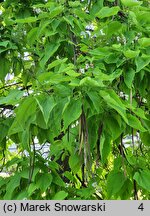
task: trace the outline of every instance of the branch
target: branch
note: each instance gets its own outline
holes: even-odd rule
[[[7,85],[6,85],[0,88],[0,90],[12,87],[12,86],[16,86],[17,85],[22,84],[22,82],[18,82],[16,83],[11,84]]]
[[[13,110],[15,109],[15,106],[11,105],[0,104],[0,108],[4,109],[8,109]]]

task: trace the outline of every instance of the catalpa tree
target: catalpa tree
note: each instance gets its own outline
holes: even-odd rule
[[[150,4],[148,0],[139,1],[131,0],[78,0],[74,1],[68,0],[13,0],[15,1],[6,0],[0,3],[0,164],[1,168],[0,187],[0,199],[150,199],[150,92]]]

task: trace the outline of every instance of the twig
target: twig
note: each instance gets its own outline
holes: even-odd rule
[[[22,84],[22,82],[18,82],[16,83],[11,84],[7,85],[6,85],[0,88],[0,90],[5,89],[10,87],[15,86],[19,84]]]
[[[28,184],[30,184],[31,183],[34,171],[35,159],[35,146],[34,139],[32,139],[33,147],[33,157],[30,157],[30,166],[29,177]]]
[[[124,172],[124,176],[127,176],[126,172],[125,161],[124,162],[125,156],[123,148],[124,144],[123,146],[123,132],[121,135],[121,144],[120,149],[122,157],[122,164]]]
[[[96,163],[98,166],[98,163],[101,157],[100,152],[100,141],[103,128],[103,124],[100,124],[98,131],[98,135],[97,144],[97,158]]]
[[[134,186],[134,200],[138,200],[138,196],[137,187],[135,179],[133,182]]]

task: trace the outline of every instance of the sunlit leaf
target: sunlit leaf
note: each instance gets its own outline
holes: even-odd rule
[[[47,95],[43,96],[45,95],[41,96],[43,95],[40,95],[35,98],[43,115],[46,125],[47,124],[49,119],[50,113],[56,104],[56,103],[53,97],[51,97]]]
[[[55,196],[51,199],[54,200],[64,200],[68,195],[68,193],[64,191],[60,191],[56,193]]]
[[[111,8],[107,7],[103,7],[96,15],[97,17],[102,18],[109,17],[115,15],[119,12],[120,8],[119,6],[114,6],[116,7],[109,7]]]

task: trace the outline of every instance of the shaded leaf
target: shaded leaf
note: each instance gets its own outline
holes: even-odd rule
[[[36,184],[37,188],[40,188],[42,192],[45,192],[47,188],[51,185],[52,179],[52,175],[48,173],[42,173],[38,175],[37,174],[37,179]]]
[[[13,198],[12,196],[14,191],[20,184],[20,180],[21,178],[19,174],[15,174],[15,175],[11,177],[9,182],[7,183],[6,190],[6,194],[4,195],[4,199],[9,200]]]
[[[132,86],[132,85],[135,75],[135,70],[134,70],[131,68],[125,72],[124,81],[126,85],[130,90]]]
[[[0,80],[4,81],[5,77],[7,74],[8,73],[10,72],[10,63],[8,59],[4,58],[1,57],[0,60]]]
[[[148,170],[140,170],[140,171],[135,173],[133,177],[133,179],[135,179],[138,185],[147,190],[148,191],[150,191],[150,171]]]
[[[143,144],[147,146],[150,146],[150,133],[148,132],[142,132],[144,133],[140,133],[140,137]]]
[[[101,136],[100,143],[100,151],[102,162],[105,163],[108,157],[111,150],[111,140],[109,135],[107,133],[107,136],[104,132]]]
[[[128,122],[128,120],[126,114],[126,108],[122,102],[121,101],[117,94],[112,90],[111,91],[109,90],[100,90],[100,94],[108,105],[109,106],[117,111],[122,117],[127,124]]]
[[[110,198],[114,195],[118,193],[122,188],[124,184],[126,179],[123,172],[119,171],[120,172],[111,171],[108,176],[107,183],[108,198]]]
[[[79,155],[76,153],[77,154],[72,154],[69,159],[69,165],[74,174],[76,174],[80,169],[81,165],[80,161],[81,163]]]
[[[71,99],[70,101],[65,108],[63,112],[64,126],[64,130],[66,130],[69,125],[75,121],[78,120],[82,112],[82,103],[80,99]]]

